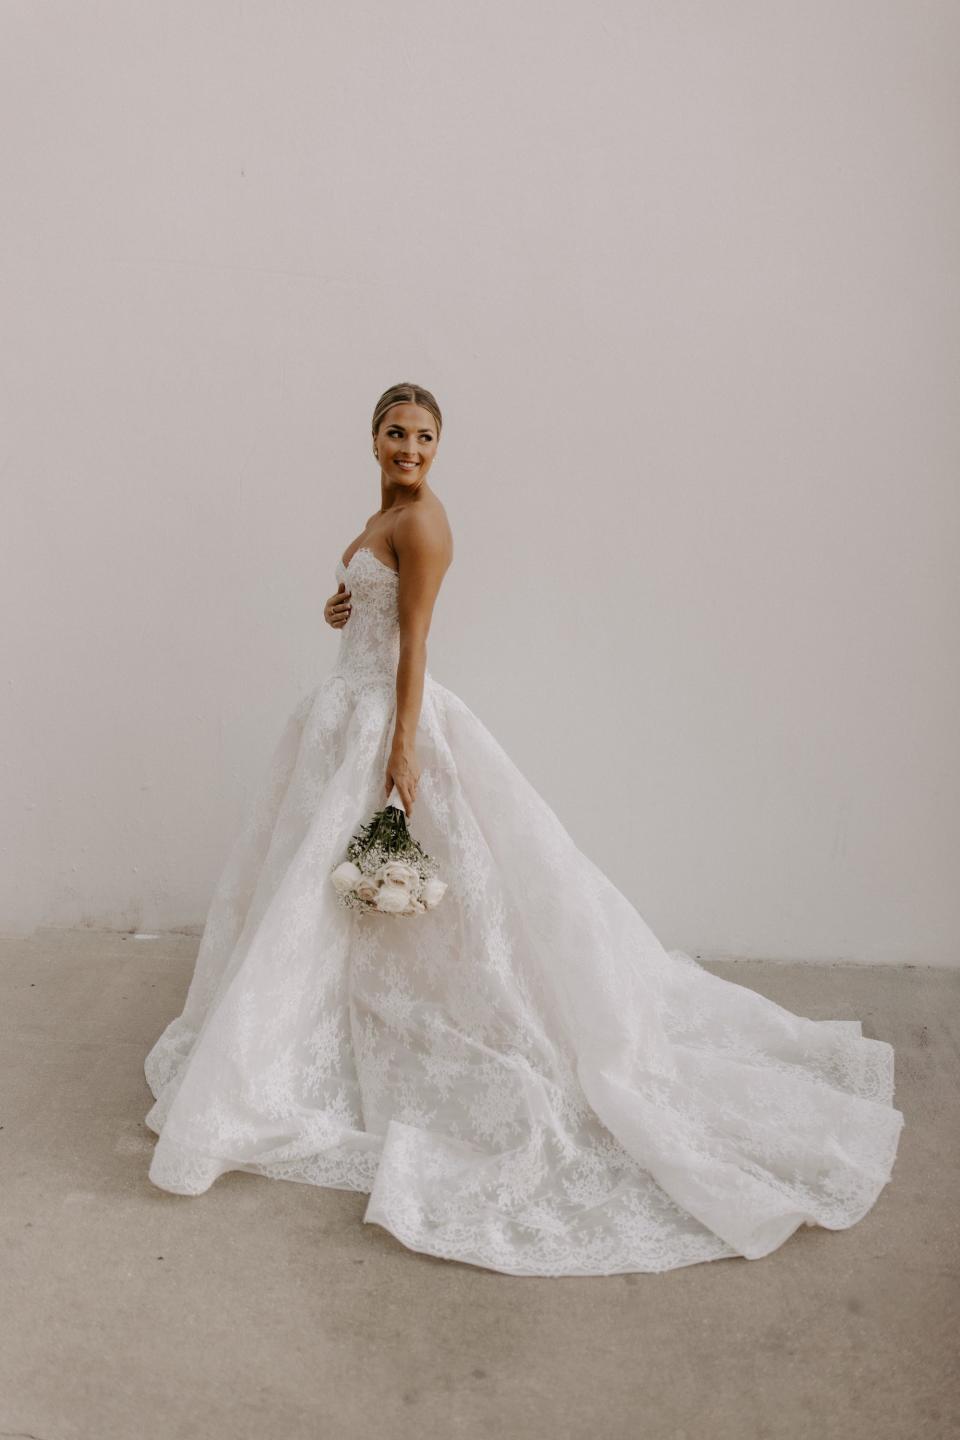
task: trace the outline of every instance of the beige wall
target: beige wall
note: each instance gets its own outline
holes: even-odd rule
[[[432,481],[448,507],[457,542],[430,639],[430,670],[465,699],[666,943],[702,953],[950,964],[958,962],[957,390],[959,5],[906,1],[554,4],[120,3],[5,4],[0,55],[4,683],[2,931],[81,924],[147,930],[199,925],[243,808],[292,706],[332,663],[338,638],[320,616],[336,560],[380,498],[367,432],[374,399],[390,382],[413,377],[436,391],[447,421]]]

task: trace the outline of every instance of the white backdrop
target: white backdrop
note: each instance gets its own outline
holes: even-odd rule
[[[336,560],[380,501],[368,419],[383,388],[412,378],[438,395],[446,425],[430,480],[452,518],[456,556],[437,603],[428,666],[478,713],[588,853],[638,907],[664,942],[699,954],[950,964],[958,962],[957,376],[959,6],[910,0],[707,0],[395,5],[190,0],[21,3],[0,9],[4,664],[2,931],[15,936],[43,925],[151,930],[200,926],[220,866],[290,708],[332,663],[339,636],[321,620]]]

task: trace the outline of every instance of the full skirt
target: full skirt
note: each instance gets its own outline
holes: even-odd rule
[[[382,1226],[410,1249],[518,1275],[592,1275],[669,1269],[712,1259],[767,1256],[804,1223],[840,1230],[862,1219],[891,1177],[903,1116],[893,1105],[893,1049],[863,1035],[860,1021],[803,1019],[740,984],[715,977],[682,950],[666,951],[632,904],[574,843],[559,819],[465,702],[427,675],[416,743],[421,776],[409,828],[440,866],[450,888],[436,909],[411,917],[358,913],[341,907],[329,877],[358,826],[385,803],[384,778],[395,716],[395,690],[384,683],[356,688],[332,673],[291,714],[216,887],[183,1012],[167,1026],[144,1062],[154,1101],[146,1122],[158,1137],[148,1174],[157,1186],[180,1195],[199,1195],[230,1170],[368,1193],[363,1220]]]

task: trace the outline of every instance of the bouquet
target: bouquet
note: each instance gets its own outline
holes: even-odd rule
[[[334,868],[330,875],[340,904],[351,909],[399,915],[412,915],[436,907],[448,886],[438,877],[438,863],[424,851],[407,829],[406,814],[395,784],[385,805],[349,841],[346,859]]]

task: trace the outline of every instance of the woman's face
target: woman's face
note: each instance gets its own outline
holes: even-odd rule
[[[380,423],[376,437],[376,448],[383,473],[397,488],[415,491],[421,486],[434,459],[439,439],[435,420],[430,411],[411,402],[403,402],[390,407]]]

